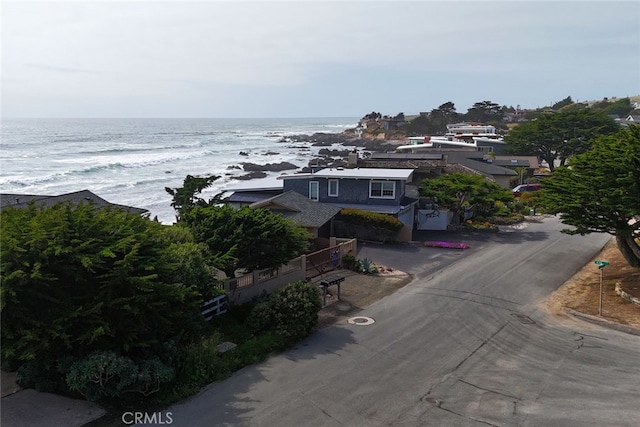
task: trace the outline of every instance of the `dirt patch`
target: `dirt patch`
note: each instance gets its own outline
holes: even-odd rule
[[[319,311],[319,326],[322,327],[344,319],[355,314],[367,306],[389,295],[408,284],[413,278],[410,274],[381,266],[377,274],[364,274],[346,270],[342,270],[332,273],[332,276],[344,276],[345,280],[340,287],[340,299],[338,299],[338,289],[336,285],[329,288],[329,293],[325,298],[325,306]],[[319,282],[320,278],[314,281]]]
[[[545,300],[545,307],[553,314],[564,315],[564,309],[567,308],[588,315],[599,316],[600,298],[600,276],[602,271],[603,290],[602,295],[602,316],[605,320],[630,326],[640,329],[640,306],[627,301],[618,295],[615,290],[616,283],[619,283],[624,290],[635,297],[640,297],[640,268],[630,267],[617,248],[614,237],[612,238],[598,255],[593,259]],[[609,261],[610,265],[600,271],[594,261],[603,260]]]

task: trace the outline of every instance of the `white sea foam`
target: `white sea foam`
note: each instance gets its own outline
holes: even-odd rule
[[[0,191],[4,193],[37,194],[55,194],[88,189],[111,202],[146,208],[162,222],[170,223],[175,220],[175,213],[170,205],[171,199],[164,187],[176,188],[181,186],[186,175],[216,175],[220,177],[206,194],[215,194],[236,181],[245,171],[231,168],[246,162],[261,164],[287,162],[303,168],[319,149],[304,143],[280,143],[283,137],[299,134],[311,134],[317,132],[338,133],[357,124],[356,118],[313,119],[52,119],[2,120],[2,149],[0,153]]]

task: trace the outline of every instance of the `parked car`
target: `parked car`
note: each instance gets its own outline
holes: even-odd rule
[[[512,193],[514,197],[520,197],[523,193],[528,192],[532,192],[537,191],[541,189],[541,184],[537,183],[531,183],[527,184],[523,184],[519,185],[512,189]]]

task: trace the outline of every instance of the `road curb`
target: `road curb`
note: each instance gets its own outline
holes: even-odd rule
[[[580,319],[585,320],[598,325],[603,326],[633,335],[640,336],[640,329],[635,327],[614,322],[601,317],[587,314],[576,311],[565,307],[563,310],[567,314]]]

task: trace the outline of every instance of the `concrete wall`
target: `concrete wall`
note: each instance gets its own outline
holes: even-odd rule
[[[404,224],[413,227],[414,223],[415,211],[415,206],[413,205],[408,208],[404,210],[397,215],[398,220],[399,220]]]
[[[446,230],[453,216],[451,212],[447,210],[438,210],[440,211],[422,209],[418,209],[416,217],[417,230]]]
[[[301,270],[285,275],[280,276],[266,282],[238,288],[228,294],[229,300],[232,305],[239,305],[249,302],[254,299],[271,293],[283,287],[287,284],[305,280],[305,272]]]

